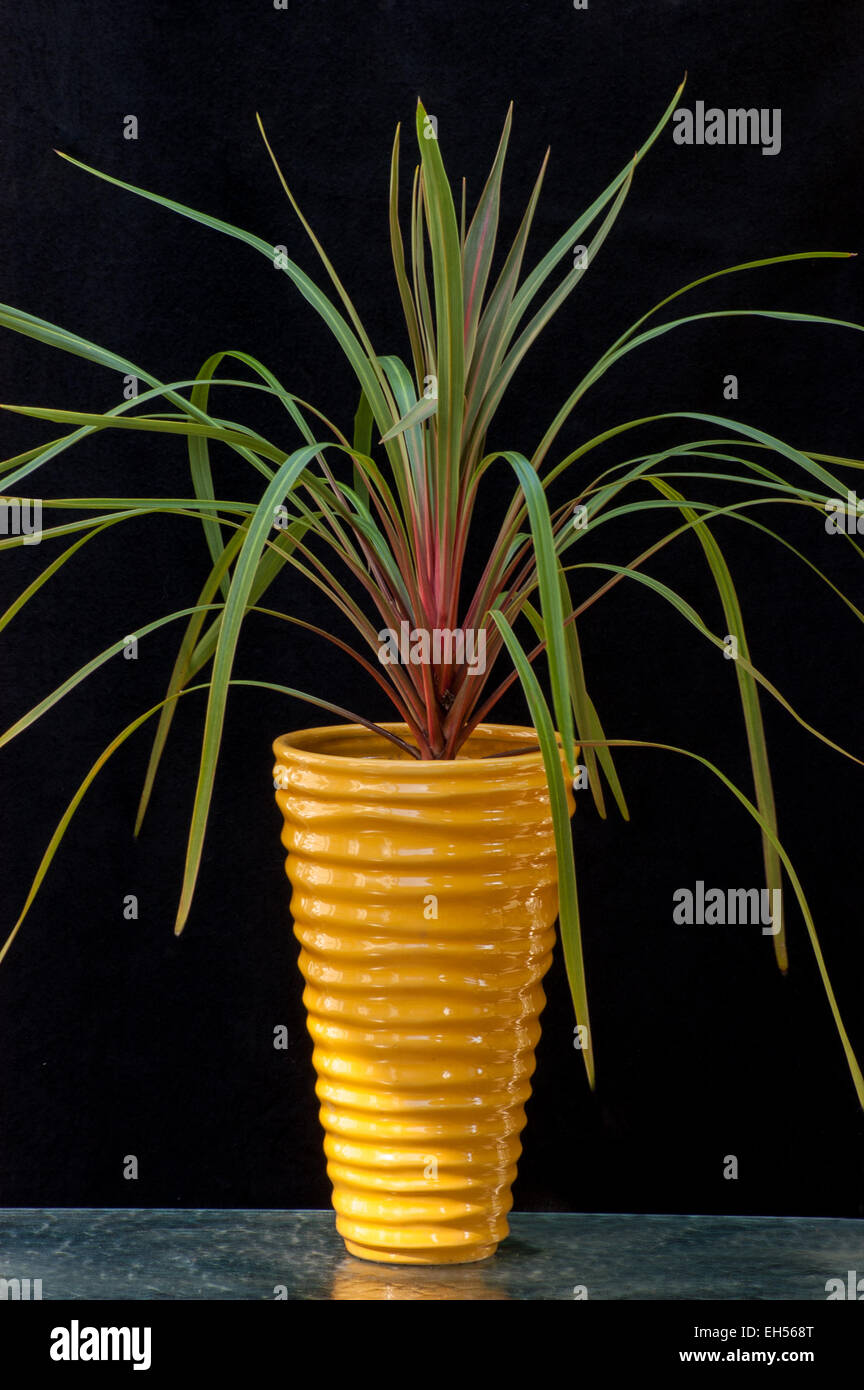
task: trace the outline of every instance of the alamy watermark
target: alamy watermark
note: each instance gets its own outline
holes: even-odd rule
[[[825,529],[827,534],[864,534],[864,500],[859,500],[854,492],[849,491],[845,503],[841,499],[831,498],[825,500],[824,507],[826,512]]]
[[[825,1288],[827,1301],[838,1300],[864,1301],[864,1277],[859,1277],[857,1271],[849,1270],[845,1279],[838,1277],[831,1278],[826,1281]]]
[[[781,148],[781,108],[738,108],[734,109],[706,108],[705,101],[696,101],[694,110],[684,107],[678,108],[673,114],[673,139],[677,144],[698,145],[761,145],[763,155],[777,155]]]
[[[704,882],[699,880],[694,889],[680,888],[673,891],[673,923],[685,925],[762,925],[762,935],[775,935],[779,932],[782,920],[782,889],[710,888],[706,890]]]
[[[381,645],[377,656],[382,665],[400,664],[425,665],[467,665],[469,675],[484,674],[486,667],[486,628],[432,629],[412,629],[408,620],[402,620],[398,634],[394,628],[384,628],[376,634]]]
[[[22,536],[24,545],[40,544],[42,537],[42,499],[7,498],[0,499],[0,535],[9,536]]]
[[[82,1326],[78,1319],[72,1319],[69,1326],[56,1326],[51,1333],[50,1358],[55,1361],[114,1361],[131,1362],[134,1371],[150,1369],[152,1357],[152,1331],[150,1327]]]
[[[0,1278],[0,1301],[37,1301],[42,1300],[42,1279],[18,1278]]]

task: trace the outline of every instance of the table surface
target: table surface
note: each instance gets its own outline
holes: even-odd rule
[[[347,1255],[330,1211],[22,1208],[0,1210],[0,1279],[41,1279],[42,1300],[264,1300],[487,1299],[540,1300],[826,1300],[826,1281],[864,1270],[864,1222],[844,1219],[621,1214],[510,1213],[511,1234],[492,1258],[471,1265],[418,1268],[379,1265]]]

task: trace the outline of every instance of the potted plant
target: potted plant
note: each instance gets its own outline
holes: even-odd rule
[[[702,755],[684,749],[732,792],[760,828],[776,960],[786,969],[783,884],[800,906],[858,1097],[864,1105],[864,1081],[836,1003],[806,897],[779,837],[759,697],[760,685],[821,741],[838,747],[804,721],[751,661],[738,594],[711,522],[723,516],[774,535],[751,511],[785,499],[822,513],[847,495],[850,461],[805,452],[746,422],[697,411],[672,411],[610,427],[553,462],[558,435],[588,388],[626,354],[692,319],[722,317],[728,310],[681,316],[667,308],[704,281],[811,255],[774,256],[713,272],[665,297],[632,325],[575,384],[531,456],[486,445],[496,411],[523,357],[597,257],[625,202],[635,171],[675,111],[681,87],[644,144],[531,270],[525,254],[547,162],[541,168],[515,239],[493,275],[502,175],[512,111],[472,218],[453,201],[432,119],[418,101],[415,125],[421,160],[414,173],[407,254],[399,214],[399,129],[392,149],[389,210],[390,246],[412,361],[377,354],[343,284],[291,193],[261,125],[275,170],[334,287],[329,296],[280,248],[251,233],[70,160],[90,173],[250,245],[285,273],[335,336],[361,389],[351,430],[290,393],[269,367],[243,351],[216,351],[189,380],[165,383],[110,350],[7,305],[0,308],[2,326],[145,382],[146,389],[101,413],[6,404],[5,409],[61,425],[63,434],[3,463],[5,504],[20,507],[51,461],[103,429],[183,436],[187,443],[194,497],[87,499],[88,517],[46,526],[44,535],[74,541],[11,606],[6,621],[84,544],[107,527],[156,508],[201,522],[212,565],[194,601],[137,630],[136,640],[178,621],[185,627],[165,698],[121,730],[82,780],[52,838],[0,957],[9,950],[80,800],[111,754],[151,719],[157,725],[135,831],[141,825],[179,698],[207,691],[199,773],[175,931],[181,932],[192,906],[231,685],[282,689],[343,720],[275,739],[274,787],[285,825],[283,833],[338,1228],[351,1252],[378,1261],[425,1263],[484,1259],[505,1233],[557,915],[588,1081],[594,1086],[594,1057],[583,964],[570,822],[576,789],[588,789],[601,815],[610,796],[626,816],[613,748],[666,745],[607,738],[589,694],[577,632],[580,616],[625,579],[671,605],[708,642],[733,658],[754,781],[749,795]],[[232,677],[240,629],[288,567],[316,586],[354,626],[356,645],[294,613],[277,615],[343,650],[375,682],[398,718],[381,720],[317,693]],[[711,631],[682,595],[646,572],[651,556],[690,531],[698,539],[724,611],[726,634]],[[648,510],[661,519],[659,539],[627,564],[579,561],[583,536]],[[210,399],[223,385],[264,392],[285,407],[291,444],[216,414]],[[464,581],[478,496],[497,479],[512,499],[474,587]],[[212,441],[231,451],[263,480],[257,501],[216,499],[209,460]],[[3,733],[7,743],[124,648],[124,634]],[[684,421],[696,436],[662,450],[629,439],[669,420]],[[707,501],[678,486],[681,469],[742,491],[735,501]],[[497,703],[519,681],[532,722],[518,726],[492,722]],[[638,451],[591,476],[594,451],[610,439]],[[838,322],[819,316],[751,309],[740,313],[818,323]],[[542,655],[548,668],[548,701],[535,667]],[[46,511],[71,502],[42,498]]]

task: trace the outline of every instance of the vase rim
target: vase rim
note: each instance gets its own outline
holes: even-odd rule
[[[273,744],[273,750],[279,760],[290,754],[292,761],[322,768],[360,761],[369,770],[393,770],[394,763],[398,763],[400,775],[433,776],[452,776],[456,763],[466,770],[473,764],[490,770],[499,764],[503,767],[525,767],[543,760],[535,727],[529,725],[482,723],[477,725],[465,743],[469,744],[474,740],[518,743],[533,740],[536,746],[522,753],[505,752],[496,756],[476,757],[458,755],[455,759],[414,759],[404,755],[392,744],[393,755],[377,757],[354,752],[343,753],[319,750],[320,745],[364,739],[382,743],[380,736],[359,723],[345,723],[298,730],[278,737]],[[404,722],[379,721],[378,727],[410,738],[410,730]]]

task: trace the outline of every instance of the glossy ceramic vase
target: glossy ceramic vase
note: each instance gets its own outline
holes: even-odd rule
[[[541,983],[551,961],[558,904],[555,846],[545,773],[533,728],[480,725],[455,761],[418,761],[359,725],[313,728],[276,740],[275,796],[282,812],[294,931],[302,946],[299,964],[307,985],[304,993],[337,1226],[350,1253],[368,1260],[418,1264],[463,1263],[487,1258],[508,1233],[507,1219],[545,997]],[[383,726],[405,735],[404,725]]]

